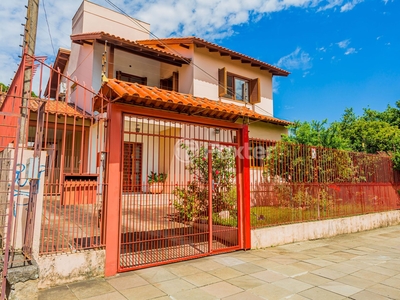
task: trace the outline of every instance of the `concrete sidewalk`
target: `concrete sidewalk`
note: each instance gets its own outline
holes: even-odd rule
[[[221,299],[295,299],[321,299],[325,300],[336,299],[400,299],[400,225],[360,233],[338,236],[333,238],[317,240],[258,250],[242,251],[124,273],[111,278],[99,278],[66,285],[41,291],[39,295],[40,300],[51,299],[109,299],[113,300],[126,299],[188,299],[192,300]]]

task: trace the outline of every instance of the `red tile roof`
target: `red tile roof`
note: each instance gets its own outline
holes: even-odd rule
[[[54,114],[58,114],[70,116],[75,116],[81,118],[85,117],[89,118],[89,115],[82,114],[82,110],[78,109],[80,108],[75,108],[74,104],[53,100],[30,100],[29,102],[29,106],[30,110],[36,112],[38,109],[39,105],[41,101],[45,101],[45,112],[47,113]]]
[[[131,83],[109,78],[108,82],[104,83],[101,89],[101,93],[106,96],[112,101],[120,103],[127,103],[165,110],[192,115],[222,119],[234,122],[239,118],[244,117],[280,125],[287,125],[291,122],[263,115],[253,111],[246,107],[198,97],[189,94],[185,94],[161,89],[156,87],[151,87],[135,83]],[[95,105],[95,109],[99,109],[99,96]]]
[[[171,44],[176,44],[184,46],[188,44],[193,44],[199,47],[204,47],[208,49],[213,52],[219,52],[223,56],[229,56],[233,59],[241,60],[241,62],[246,63],[250,63],[254,67],[259,67],[263,70],[266,70],[277,76],[288,76],[290,73],[287,71],[264,62],[248,56],[229,49],[218,45],[197,37],[178,37],[174,38],[155,39],[149,40],[138,40],[137,43],[153,47],[155,49],[163,49],[166,51],[167,46]]]
[[[104,43],[107,41],[108,44],[114,44],[118,48],[124,49],[130,51],[139,55],[155,59],[180,66],[184,64],[189,64],[191,60],[189,58],[185,58],[179,55],[174,54],[169,51],[152,47],[132,41],[112,34],[107,33],[100,31],[102,32],[96,32],[75,34],[71,35],[71,40],[76,43],[81,44],[85,43],[89,43],[94,40]]]

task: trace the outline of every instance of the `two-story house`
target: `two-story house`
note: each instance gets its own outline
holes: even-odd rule
[[[85,97],[79,86],[60,80],[58,90],[66,101],[73,103],[83,112],[105,115],[107,120],[102,130],[106,131],[105,148],[107,170],[103,180],[107,181],[107,188],[104,192],[106,234],[106,274],[193,257],[207,253],[249,248],[249,234],[244,215],[249,213],[248,183],[251,179],[248,171],[249,167],[260,167],[259,158],[253,159],[249,138],[279,140],[289,122],[273,117],[273,95],[272,76],[288,76],[288,72],[269,64],[196,37],[151,39],[150,25],[84,0],[72,20],[71,51],[59,51],[55,66],[64,73],[99,92],[94,102],[91,97]],[[180,214],[187,216],[185,210],[198,208],[196,219],[211,220],[211,216],[226,211],[228,206],[217,202],[220,194],[216,191],[224,191],[222,198],[231,197],[230,214],[227,218],[236,218],[234,230],[225,232],[221,229],[185,232],[184,222],[170,222],[162,226],[148,215],[158,218]],[[87,173],[95,173],[99,155],[90,152]],[[217,153],[235,153],[235,159],[224,165]],[[208,198],[204,203],[199,195],[203,192],[192,189],[201,189],[207,176]],[[57,89],[57,74],[53,74],[51,97],[55,97]],[[162,181],[162,191],[154,193],[151,188],[154,181]],[[195,235],[198,247],[188,247]],[[176,254],[169,253],[178,247],[184,250]],[[95,123],[92,127],[93,137],[98,127]],[[221,182],[229,183],[229,189],[222,187]],[[206,161],[208,165],[201,164],[196,157]],[[234,236],[229,241],[220,236]],[[198,170],[208,168],[202,176]],[[164,249],[161,257],[155,252]],[[229,174],[229,179],[223,177],[219,174]],[[144,206],[147,214],[140,213]],[[191,241],[186,244],[184,236]]]
[[[28,99],[27,147],[34,147],[41,150],[46,159],[41,161],[44,179],[43,196],[37,206],[41,240],[35,240],[43,285],[54,284],[52,278],[58,278],[59,283],[73,280],[70,274],[81,276],[81,270],[90,270],[90,274],[112,275],[120,272],[224,252],[250,248],[250,191],[256,172],[259,179],[263,176],[263,156],[268,149],[254,146],[258,139],[279,140],[289,122],[273,117],[272,76],[288,76],[287,71],[196,37],[151,39],[150,25],[84,0],[72,20],[71,49],[59,49],[42,99]],[[14,85],[20,87],[23,80],[22,72],[27,62],[23,60]],[[51,254],[66,253],[76,257],[72,265],[71,257]],[[22,98],[22,91],[13,96],[15,101]]]

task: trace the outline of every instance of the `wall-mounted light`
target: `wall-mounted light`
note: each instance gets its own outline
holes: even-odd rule
[[[220,134],[220,128],[215,128],[215,134]]]
[[[140,131],[140,124],[138,123],[136,123],[136,126],[135,130],[138,134]]]

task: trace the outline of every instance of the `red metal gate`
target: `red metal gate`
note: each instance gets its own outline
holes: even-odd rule
[[[128,168],[132,174],[122,175],[122,188],[120,218],[119,272],[125,271],[223,252],[240,249],[240,221],[241,215],[239,174],[238,143],[238,129],[219,128],[170,120],[131,115],[123,115],[123,144],[121,148],[124,152],[122,164],[126,173]],[[128,147],[123,145],[140,145],[140,155],[134,152],[136,147]],[[132,178],[131,182],[123,179]],[[126,153],[128,148],[133,152]],[[136,174],[139,169],[141,174]]]

